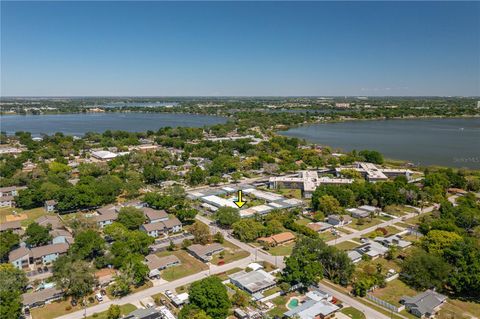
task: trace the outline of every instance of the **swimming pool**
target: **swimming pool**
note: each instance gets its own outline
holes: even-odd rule
[[[293,309],[297,307],[299,302],[300,301],[296,298],[291,298],[287,305],[288,310],[289,309]]]

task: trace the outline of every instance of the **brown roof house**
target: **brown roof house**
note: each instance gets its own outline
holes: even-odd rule
[[[284,232],[278,234],[267,237],[262,237],[257,239],[258,242],[263,243],[269,246],[274,246],[291,243],[291,242],[295,241],[295,237],[296,238],[294,234],[290,232]]]

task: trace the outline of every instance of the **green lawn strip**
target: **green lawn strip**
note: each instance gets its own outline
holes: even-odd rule
[[[207,265],[193,257],[183,250],[179,250],[171,252],[166,251],[155,253],[160,257],[170,255],[174,255],[178,257],[182,264],[176,266],[170,267],[162,271],[160,275],[162,279],[169,281],[176,280],[208,269]]]
[[[340,312],[344,314],[353,319],[364,319],[366,318],[364,314],[359,310],[351,307],[346,307],[348,308],[343,308]]]
[[[120,312],[122,316],[126,315],[133,311],[137,309],[134,305],[130,304],[123,304],[125,305],[120,305]],[[94,319],[92,318],[99,319],[108,319],[107,314],[108,314],[108,310],[100,313],[95,313],[91,316],[88,316],[87,319]]]
[[[363,222],[363,224],[358,224],[358,220],[354,220],[352,223],[348,224],[348,227],[351,228],[358,230],[362,230],[379,224],[383,222],[383,220],[377,218],[373,218],[371,221],[370,218],[365,218]]]
[[[64,300],[55,301],[49,304],[44,305],[44,306],[32,309],[31,312],[32,319],[51,319],[68,314],[77,311],[84,309],[79,304],[75,307],[71,306],[70,299]],[[88,303],[87,307],[97,304],[96,300],[94,303]]]
[[[222,281],[227,280],[229,275],[230,275],[237,272],[241,271],[244,269],[237,267],[234,268],[229,270],[225,272],[214,275],[218,277],[222,280]]]
[[[282,291],[280,287],[276,286],[276,287],[271,288],[263,292],[263,295],[266,297],[274,294],[278,292]]]
[[[340,243],[334,246],[337,248],[343,250],[351,250],[361,245],[359,244],[361,243],[354,243],[350,241],[345,241]]]
[[[281,245],[274,247],[270,248],[268,251],[271,255],[276,256],[286,256],[291,254],[294,246],[294,242],[290,244],[285,245]]]

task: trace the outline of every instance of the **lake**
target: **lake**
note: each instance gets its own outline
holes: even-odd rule
[[[353,121],[337,123],[317,124],[299,127],[280,133],[283,135],[300,138],[323,145],[327,145],[347,151],[367,149],[380,151],[386,158],[405,160],[418,165],[439,165],[451,167],[457,167],[480,168],[480,119],[437,119],[403,120],[365,121]]]
[[[218,124],[227,122],[224,117],[189,114],[157,113],[88,113],[85,114],[31,115],[12,115],[0,116],[0,129],[10,135],[18,131],[27,131],[32,133],[32,135],[37,136],[44,133],[49,135],[58,132],[62,132],[68,135],[76,135],[80,136],[87,132],[103,132],[107,130],[120,130],[134,132],[144,132],[148,130],[155,131],[162,127],[176,127],[180,126],[189,127],[200,127]]]

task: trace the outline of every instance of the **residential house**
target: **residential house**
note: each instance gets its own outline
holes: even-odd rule
[[[52,237],[52,244],[61,243],[73,244],[74,240],[73,235],[69,232],[63,229],[54,229],[49,232]]]
[[[430,318],[434,316],[438,311],[443,304],[447,299],[447,297],[432,290],[427,290],[413,297],[409,297],[405,296],[401,298],[400,302],[405,305],[407,311],[420,318]]]
[[[173,266],[181,264],[181,261],[175,255],[171,255],[163,257],[158,257],[158,256],[154,254],[150,254],[145,257],[146,263],[149,269],[149,277],[153,277],[158,276],[160,275],[160,271]]]
[[[22,230],[20,221],[12,221],[10,222],[6,222],[0,223],[0,232],[11,230],[15,233],[19,234]]]
[[[95,276],[97,280],[100,287],[105,287],[107,286],[115,280],[116,270],[115,270],[111,268],[104,268],[95,272]]]
[[[192,245],[187,248],[187,249],[190,254],[204,262],[206,262],[210,261],[213,255],[220,252],[224,250],[224,248],[221,244],[217,243],[214,243],[205,245],[196,244]]]
[[[295,241],[295,237],[296,238],[294,234],[290,232],[285,232],[277,234],[267,237],[262,237],[257,239],[258,242],[263,243],[269,246],[275,246],[285,244],[287,244]]]
[[[104,227],[113,223],[118,218],[118,214],[117,210],[113,207],[104,207],[106,208],[98,209],[97,211],[98,215],[94,217],[94,219],[97,224],[100,228],[104,228]]]
[[[35,222],[44,227],[48,227],[48,225],[50,225],[52,229],[56,229],[63,228],[63,224],[57,215],[45,215],[36,219]]]
[[[317,232],[322,232],[332,228],[333,227],[331,224],[323,222],[317,222],[313,223],[308,223],[306,226],[311,229]]]
[[[163,317],[163,316],[159,311],[154,308],[147,308],[145,309],[141,308],[136,310],[135,310],[123,318],[126,319],[168,319]]]
[[[350,259],[353,263],[357,263],[361,261],[362,257],[362,254],[355,250],[350,250],[352,251],[348,251],[347,254]]]
[[[377,242],[373,241],[367,239],[365,243],[358,247],[353,250],[357,251],[357,252],[362,255],[366,255],[374,259],[378,257],[382,256],[386,254],[388,250],[388,248]]]
[[[337,306],[325,300],[317,301],[309,299],[303,303],[292,309],[284,313],[284,317],[288,318],[309,319],[320,319],[333,318],[335,314],[340,308]]]
[[[147,207],[143,207],[142,210],[149,223],[154,223],[168,220],[169,218],[168,214],[163,210],[157,210]]]
[[[348,224],[352,222],[352,218],[350,216],[344,215],[338,215],[334,214],[328,216],[328,223],[334,226],[343,226]]]
[[[182,230],[182,223],[175,217],[162,221],[140,225],[140,230],[145,231],[149,235],[156,238],[164,234],[174,233],[178,232]]]
[[[400,248],[405,248],[411,245],[413,243],[412,242],[404,240],[403,240],[401,236],[397,234],[393,234],[385,237],[378,236],[380,237],[375,237],[374,240],[375,241],[385,246],[385,247],[396,246]]]
[[[44,207],[46,212],[54,212],[56,208],[57,202],[54,200],[46,200],[45,203]]]
[[[10,186],[8,187],[1,187],[0,190],[0,197],[11,196],[13,197],[18,196],[18,192],[21,190],[28,188],[26,187]]]
[[[28,268],[30,264],[30,250],[27,248],[23,246],[13,250],[9,253],[9,262],[15,266],[16,268],[21,269]]]
[[[350,208],[345,210],[352,214],[350,215],[354,218],[366,218],[370,216],[370,212],[368,211],[357,208]]]
[[[276,284],[275,277],[263,270],[258,270],[256,271],[249,271],[251,272],[242,271],[229,275],[230,282],[239,288],[253,295],[262,292],[275,286]]]
[[[62,299],[63,293],[60,289],[54,288],[49,288],[34,292],[22,294],[22,303],[24,307],[29,309],[40,306],[55,300]]]
[[[55,260],[61,255],[65,254],[67,252],[69,245],[65,243],[56,243],[58,244],[53,244],[32,248],[30,251],[31,263],[38,265],[40,264],[45,265],[51,263]]]
[[[0,208],[4,208],[9,207],[7,208],[15,207],[15,203],[14,196],[1,196],[0,199]]]

